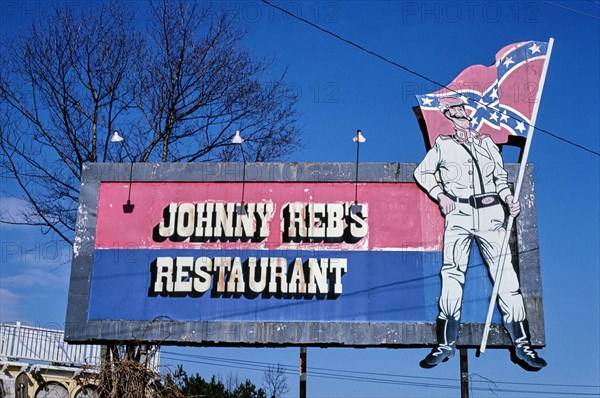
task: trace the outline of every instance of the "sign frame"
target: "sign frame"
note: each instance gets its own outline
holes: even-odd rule
[[[429,347],[435,344],[435,318],[428,322],[313,322],[197,321],[178,321],[165,318],[139,321],[127,320],[89,320],[88,315],[100,187],[102,182],[128,182],[135,191],[135,182],[239,182],[242,190],[242,181],[251,182],[374,182],[399,183],[414,182],[413,175],[417,163],[361,163],[356,180],[356,163],[212,163],[86,163],[83,168],[70,283],[65,331],[65,341],[72,343],[97,343],[139,341],[165,345],[226,346],[281,346],[410,347]],[[523,204],[521,214],[517,219],[513,234],[516,238],[519,277],[530,327],[532,346],[545,347],[545,337],[537,224],[535,206],[533,167],[530,163],[526,169],[522,190]],[[457,346],[467,348],[475,348],[479,346],[484,327],[483,323],[463,323]],[[513,345],[502,324],[493,324],[490,331],[488,347],[493,348],[505,348]],[[518,170],[518,164],[505,164],[510,181],[515,181]]]

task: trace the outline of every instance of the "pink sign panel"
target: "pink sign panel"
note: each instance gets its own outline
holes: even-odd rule
[[[95,243],[96,249],[127,248],[213,248],[299,249],[309,250],[313,248],[337,250],[403,250],[440,251],[443,221],[435,204],[413,183],[363,183],[358,186],[360,201],[365,213],[358,216],[352,214],[351,207],[354,203],[355,185],[350,183],[245,183],[244,198],[247,214],[239,215],[235,206],[241,202],[241,184],[228,182],[181,183],[177,182],[135,183],[131,198],[136,210],[130,214],[124,214],[122,208],[128,197],[129,184],[121,182],[101,183],[98,210],[98,220]],[[241,236],[224,237],[225,231],[221,230],[220,237],[201,232],[194,226],[202,216],[204,223],[217,223],[215,217],[227,217],[231,226],[253,224],[241,232]],[[346,228],[359,219],[366,234],[355,242],[326,237],[327,231]],[[172,222],[176,228],[189,230],[184,237],[163,236],[161,240],[152,235],[162,221],[165,226],[165,214],[167,223]],[[306,232],[297,231],[297,237],[286,239],[284,223],[291,220]],[[263,231],[268,231],[268,236],[262,237],[253,229],[257,222],[262,224]],[[249,230],[257,235],[247,240]]]

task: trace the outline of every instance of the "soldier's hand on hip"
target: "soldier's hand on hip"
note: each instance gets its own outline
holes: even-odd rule
[[[446,195],[444,193],[440,193],[438,196],[438,204],[443,215],[445,215],[449,213],[455,209],[456,205],[455,201],[451,199]]]
[[[508,206],[509,214],[513,217],[515,217],[519,215],[521,210],[520,203],[517,201],[513,201],[514,199],[513,195],[510,195],[506,197],[506,202]]]

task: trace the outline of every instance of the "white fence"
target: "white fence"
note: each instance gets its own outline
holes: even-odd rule
[[[100,345],[77,345],[64,342],[64,332],[60,330],[47,329],[27,326],[17,324],[0,324],[0,358],[4,360],[45,362],[70,366],[100,365],[102,358]],[[159,364],[159,350],[156,348],[149,353],[149,364],[156,368]]]
[[[64,331],[25,326],[18,324],[4,324],[0,325],[0,356],[15,360],[26,360],[39,361],[69,365],[98,365],[101,361],[101,346],[97,345],[70,345],[64,341]]]

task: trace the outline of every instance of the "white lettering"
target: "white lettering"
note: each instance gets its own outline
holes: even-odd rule
[[[289,283],[288,293],[297,293],[302,294],[306,293],[306,283],[304,273],[304,269],[302,261],[300,258],[296,258],[294,263]]]
[[[346,258],[308,258],[305,262],[299,257],[288,263],[288,259],[281,257],[249,257],[245,263],[238,257],[197,257],[182,256],[180,257],[158,257],[153,264],[151,280],[151,294],[164,296],[201,295],[209,291],[214,286],[212,293],[218,296],[235,295],[245,295],[249,298],[255,298],[258,293],[281,298],[290,298],[305,295],[308,299],[317,294],[317,299],[334,298],[343,293],[343,278],[348,269]]]
[[[240,204],[232,203],[184,203],[178,204],[172,203],[163,210],[163,218],[155,227],[154,239],[160,242],[169,239],[179,242],[189,240],[195,242],[207,240],[236,241],[242,239],[256,241],[261,241],[267,238],[269,234],[269,223],[274,213],[274,206],[272,202],[266,203],[249,203],[245,205],[247,211],[242,213],[235,210]]]
[[[271,274],[270,272],[269,292],[274,294],[280,292],[287,293],[287,263],[285,258],[270,258],[269,262],[270,268]],[[278,285],[277,280],[280,280]]]
[[[282,220],[283,242],[328,242],[337,243],[342,242],[355,243],[367,235],[367,220],[368,210],[366,204],[360,205],[360,212],[352,212],[353,203],[311,203],[307,204],[301,203],[288,203],[282,209]]]
[[[212,265],[212,261],[207,257],[199,257],[194,264],[194,272],[196,276],[193,280],[193,290],[198,293],[204,293],[210,289],[212,280],[211,273],[213,269]]]
[[[260,258],[260,280],[256,281],[256,272],[257,262],[255,257],[251,257],[248,259],[249,275],[249,286],[252,291],[256,293],[259,293],[265,290],[267,281],[268,258]]]
[[[174,292],[186,293],[192,291],[192,280],[190,277],[190,273],[193,267],[193,257],[177,257],[175,260],[175,273]]]
[[[175,232],[175,221],[177,206],[175,203],[171,203],[168,207],[164,212],[164,216],[163,220],[159,224],[159,235],[162,237],[168,237],[172,236]]]
[[[155,262],[156,270],[154,278],[155,280],[153,287],[154,291],[159,292],[165,291],[168,292],[173,292],[173,282],[172,278],[173,272],[173,259],[170,257],[158,257]]]
[[[317,294],[317,287],[320,293],[327,293],[327,268],[328,259],[321,259],[321,264],[318,263],[317,259],[311,258],[308,261],[309,270],[309,274],[308,293],[313,294]]]
[[[242,265],[239,257],[235,257],[233,260],[233,265],[232,270],[229,276],[229,279],[227,285],[227,292],[243,293],[245,290],[245,284],[243,276]]]

